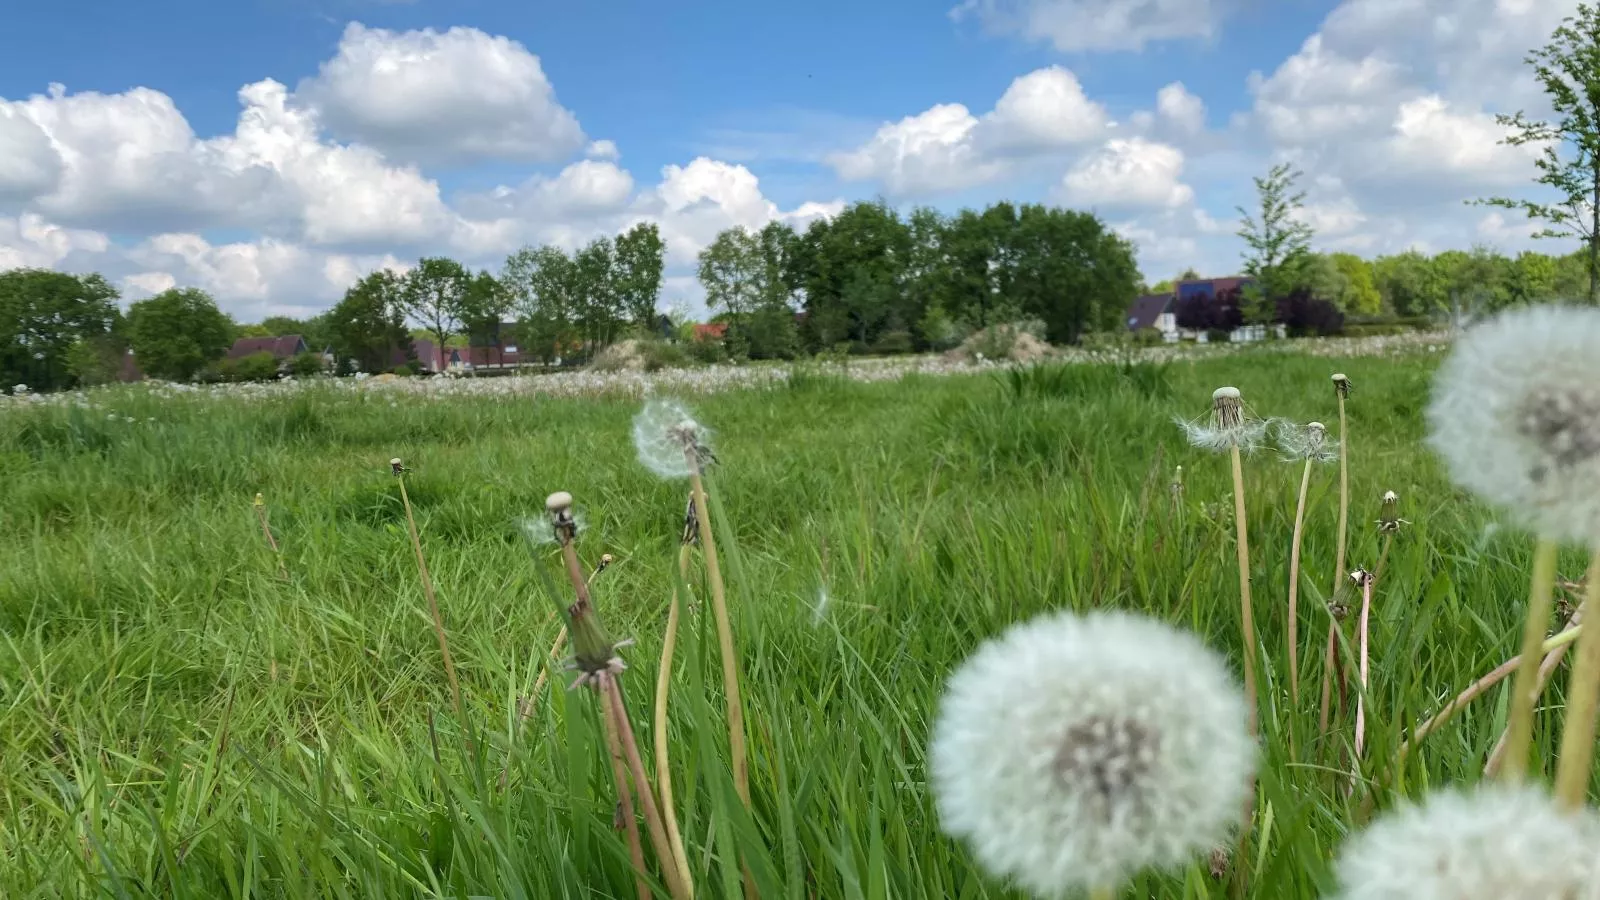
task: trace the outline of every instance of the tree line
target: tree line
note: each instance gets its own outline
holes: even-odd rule
[[[738,228],[723,231],[698,257],[698,272],[709,308],[728,326],[725,340],[733,351],[755,357],[785,357],[843,346],[857,351],[896,352],[946,348],[972,331],[1024,319],[1037,320],[1052,342],[1072,343],[1085,333],[1116,326],[1140,282],[1132,245],[1092,214],[1034,204],[996,203],[981,211],[968,209],[950,216],[924,206],[903,217],[882,201],[853,203],[834,218],[814,220],[802,233],[777,220],[754,232]]]

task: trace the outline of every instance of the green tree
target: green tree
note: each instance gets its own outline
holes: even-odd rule
[[[614,270],[615,288],[622,311],[637,329],[653,331],[657,315],[657,305],[662,285],[665,256],[665,246],[655,223],[640,223],[618,237],[614,245]]]
[[[129,339],[140,368],[151,377],[183,381],[189,380],[211,363],[223,357],[232,343],[236,329],[231,319],[219,309],[208,294],[196,288],[173,288],[132,305],[127,314]]]
[[[1404,316],[1426,315],[1448,309],[1448,287],[1430,258],[1415,250],[1408,250],[1402,253],[1377,259],[1374,264],[1375,281],[1386,306],[1397,314]]]
[[[491,348],[498,354],[503,354],[503,348],[507,340],[515,340],[515,336],[502,334],[504,320],[513,308],[514,298],[511,290],[488,271],[481,271],[470,279],[460,307],[460,318],[467,335],[469,347]],[[504,361],[501,356],[496,362]]]
[[[1557,117],[1554,122],[1532,119],[1523,112],[1497,116],[1498,123],[1512,131],[1502,142],[1509,145],[1538,147],[1536,183],[1553,190],[1557,199],[1550,204],[1517,198],[1497,197],[1473,202],[1522,212],[1530,218],[1547,223],[1536,237],[1583,240],[1586,248],[1588,277],[1587,296],[1590,304],[1600,304],[1600,7],[1579,2],[1575,16],[1569,17],[1553,32],[1550,42],[1525,57]]]
[[[326,315],[325,326],[340,371],[346,371],[352,364],[358,371],[373,373],[389,371],[398,352],[408,359],[415,359],[411,338],[405,326],[405,283],[403,277],[383,268],[367,275],[346,291],[344,297]]]
[[[299,335],[303,337],[311,330],[309,322],[285,316],[269,316],[260,323],[260,327],[270,336],[282,336]]]
[[[1548,300],[1556,296],[1556,282],[1558,271],[1557,261],[1547,255],[1531,251],[1523,251],[1512,261],[1508,287],[1511,302],[1515,304],[1529,304]]]
[[[1342,290],[1339,296],[1333,299],[1345,313],[1355,315],[1374,316],[1380,314],[1382,309],[1382,297],[1377,287],[1373,267],[1370,263],[1355,254],[1342,252],[1331,254],[1329,258],[1342,278]]]
[[[70,387],[78,378],[86,353],[104,349],[121,317],[116,306],[117,291],[98,274],[76,275],[38,269],[17,269],[0,273],[0,381],[6,386],[22,383],[37,391]],[[73,347],[84,347],[74,355]],[[72,365],[75,357],[81,366]]]
[[[461,264],[452,259],[441,257],[422,258],[416,267],[406,274],[403,280],[404,288],[401,294],[406,314],[419,321],[433,338],[442,353],[451,336],[460,330],[472,276]]]
[[[578,340],[577,317],[580,307],[578,274],[573,260],[555,246],[543,246],[538,248],[524,247],[511,255],[502,269],[500,280],[509,293],[519,317],[519,349],[542,359],[547,365],[557,359]]]
[[[576,290],[576,323],[590,354],[614,341],[620,332],[624,317],[618,286],[615,245],[611,239],[603,237],[593,241],[577,252],[573,259]]]
[[[1241,225],[1238,236],[1245,241],[1248,249],[1244,255],[1244,273],[1255,281],[1255,285],[1247,294],[1245,314],[1247,321],[1259,322],[1268,321],[1275,312],[1275,301],[1306,281],[1304,270],[1311,260],[1310,247],[1313,231],[1297,214],[1303,205],[1305,193],[1295,189],[1300,173],[1286,163],[1274,165],[1266,176],[1253,179],[1257,191],[1259,210],[1255,216],[1240,206]]]

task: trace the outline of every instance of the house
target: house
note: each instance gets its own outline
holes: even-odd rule
[[[1183,339],[1204,342],[1210,328],[1229,331],[1231,342],[1256,340],[1266,336],[1267,326],[1258,325],[1240,326],[1237,311],[1243,292],[1255,283],[1253,279],[1245,276],[1227,276],[1214,278],[1187,279],[1176,282],[1171,293],[1145,295],[1135,299],[1129,308],[1126,321],[1129,329],[1157,328],[1168,342]],[[1178,321],[1181,310],[1191,322],[1195,319],[1196,307],[1203,311],[1200,320],[1215,320],[1215,325],[1206,327],[1182,327]],[[1282,337],[1283,326],[1274,326],[1273,330]]]
[[[309,352],[309,348],[301,335],[285,335],[268,337],[249,337],[237,339],[227,353],[226,358],[230,360],[237,360],[260,353],[268,353],[281,364],[301,353]]]
[[[698,342],[703,341],[713,341],[722,340],[726,335],[728,327],[727,323],[718,323],[700,324],[693,325],[693,339]]]
[[[1161,333],[1166,342],[1176,342],[1179,338],[1179,331],[1176,324],[1175,303],[1175,295],[1170,293],[1144,295],[1136,298],[1128,311],[1127,326],[1130,331],[1137,332],[1147,329],[1153,329]]]

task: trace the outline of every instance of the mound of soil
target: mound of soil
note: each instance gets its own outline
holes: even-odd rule
[[[1007,360],[1026,363],[1052,356],[1053,350],[1050,345],[1027,332],[1010,326],[1001,325],[980,331],[972,335],[958,347],[948,352],[945,357],[954,361],[973,362],[981,355],[989,360]]]
[[[641,340],[629,339],[614,343],[602,350],[588,366],[589,370],[604,372],[641,372],[646,370],[646,361]]]

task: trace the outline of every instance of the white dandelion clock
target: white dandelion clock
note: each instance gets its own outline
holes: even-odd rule
[[[647,402],[633,420],[633,439],[641,464],[660,477],[670,479],[689,478],[696,469],[713,459],[708,446],[709,430],[695,419],[686,406],[676,400],[652,399]],[[691,462],[691,452],[696,462]]]
[[[1309,460],[1323,463],[1336,461],[1338,457],[1339,441],[1328,436],[1326,427],[1323,423],[1314,421],[1301,426],[1292,422],[1279,420],[1275,422],[1278,445],[1285,462],[1293,462]]]
[[[1119,612],[1051,614],[1014,627],[981,646],[951,677],[941,701],[930,749],[930,771],[943,830],[967,843],[980,866],[1041,896],[1114,888],[1142,869],[1179,867],[1220,845],[1237,822],[1252,782],[1256,748],[1247,731],[1246,702],[1223,662],[1196,638],[1159,622]]]
[[[1465,332],[1437,374],[1427,414],[1430,446],[1443,457],[1455,482],[1509,511],[1544,538],[1594,543],[1600,537],[1600,412],[1600,309],[1545,306],[1510,311]]]
[[[1421,803],[1391,812],[1345,842],[1336,864],[1340,900],[1588,900],[1600,895],[1594,880],[1600,872],[1600,824],[1592,811],[1564,812],[1540,788],[1493,785],[1472,793],[1446,791],[1429,796]]]
[[[1246,452],[1253,451],[1261,444],[1268,430],[1268,423],[1252,415],[1245,407],[1239,389],[1232,387],[1221,387],[1214,392],[1212,410],[1209,416],[1199,422],[1178,418],[1173,421],[1183,430],[1190,445],[1215,452],[1225,452],[1235,447]]]

